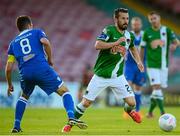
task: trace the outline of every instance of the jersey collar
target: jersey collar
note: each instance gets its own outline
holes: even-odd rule
[[[31,30],[32,29],[26,29],[22,31],[19,35],[20,36],[25,33]]]

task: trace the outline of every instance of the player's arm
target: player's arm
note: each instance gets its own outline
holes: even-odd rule
[[[53,66],[52,58],[51,47],[50,41],[46,38],[41,38],[40,40],[44,47],[44,49],[46,53],[48,60],[49,65]]]
[[[9,97],[11,94],[12,91],[13,93],[13,87],[12,82],[11,75],[13,68],[13,66],[15,62],[15,57],[12,55],[8,55],[8,59],[6,64],[5,73],[6,79],[8,84],[8,88],[7,93]]]
[[[106,26],[108,27],[105,27],[100,35],[98,36],[94,46],[95,46],[96,50],[100,50],[109,49],[113,47],[114,46],[118,46],[121,42],[125,41],[125,38],[121,38],[118,40],[114,42],[108,42],[112,34],[111,26]]]
[[[179,45],[180,47],[180,42],[174,32],[169,28],[167,28],[167,35],[170,42],[171,40],[171,44],[170,47],[173,52]]]
[[[144,33],[141,40],[140,47],[140,57],[142,62],[144,62],[145,46],[146,46],[146,38],[147,36],[145,31]]]
[[[180,46],[180,43],[179,39],[174,39],[171,43],[171,49],[172,51],[176,50],[176,48]]]
[[[145,47],[140,47],[140,57],[142,62],[144,62],[144,57],[145,51]]]
[[[99,40],[96,41],[95,46],[96,50],[100,50],[107,49],[111,48],[115,46],[119,46],[121,42],[122,43],[124,40],[125,42],[125,37],[121,37],[121,38],[114,42],[107,42]]]
[[[139,55],[139,53],[136,47],[134,46],[130,48],[129,48],[132,56],[133,56],[134,59],[137,64],[138,67],[141,72],[144,72],[144,67],[142,63],[141,59]]]

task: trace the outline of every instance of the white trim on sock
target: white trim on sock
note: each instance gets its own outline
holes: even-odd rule
[[[66,92],[61,96],[63,97],[68,94],[71,95],[70,92]]]
[[[141,94],[143,92],[140,90],[136,91],[138,90],[134,90],[134,93],[137,94]]]
[[[163,100],[164,99],[163,94],[161,89],[154,89],[151,95],[151,98]]]
[[[79,108],[83,111],[87,110],[85,109],[87,108],[83,106],[82,102],[77,105],[78,107]]]

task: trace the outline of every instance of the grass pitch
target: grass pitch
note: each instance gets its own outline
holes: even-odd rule
[[[65,135],[97,135],[159,135],[157,136],[164,135],[180,135],[180,107],[170,107],[166,109],[167,113],[171,113],[176,117],[177,121],[177,126],[175,130],[171,132],[164,132],[159,128],[158,124],[159,112],[157,108],[155,111],[156,118],[150,119],[143,118],[143,122],[141,124],[137,124],[130,119],[124,119],[122,116],[123,112],[123,108],[108,108],[98,109],[92,108],[88,109],[82,119],[84,121],[88,124],[89,128],[85,130],[81,130],[77,127],[73,127],[72,132]],[[22,121],[22,126],[23,131],[20,135],[64,135],[61,131],[62,128],[67,121],[65,111],[62,109],[41,109],[27,108],[25,112],[24,117]],[[0,135],[11,135],[10,131],[13,127],[14,113],[14,109],[2,108],[0,110]],[[147,111],[147,109],[143,109],[144,115]]]

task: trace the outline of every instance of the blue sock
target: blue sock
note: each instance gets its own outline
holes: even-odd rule
[[[136,105],[136,111],[139,112],[140,111],[141,99],[141,91],[135,91],[135,95]]]
[[[72,98],[72,97],[69,92],[67,92],[62,95],[64,107],[67,113],[69,119],[70,118],[74,118],[74,102]]]
[[[16,105],[15,117],[14,128],[20,129],[20,125],[21,121],[22,118],[26,107],[27,101],[24,97],[19,97],[19,98]]]

